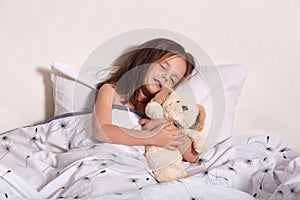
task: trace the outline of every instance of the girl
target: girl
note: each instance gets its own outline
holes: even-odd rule
[[[193,149],[190,139],[179,131],[172,123],[161,120],[151,120],[143,117],[137,122],[142,126],[142,130],[133,130],[129,127],[125,128],[118,125],[112,121],[113,115],[112,108],[122,107],[134,112],[144,114],[146,105],[153,96],[163,88],[170,88],[174,89],[183,79],[189,77],[195,68],[194,58],[179,44],[169,39],[160,38],[151,40],[141,45],[118,59],[115,70],[111,73],[109,78],[97,85],[98,93],[94,109],[94,116],[93,135],[95,139],[100,141],[132,146],[135,145],[153,145],[166,148],[172,150],[178,149],[186,161],[192,162],[196,162],[199,154]],[[124,117],[120,120],[125,120],[129,117]]]

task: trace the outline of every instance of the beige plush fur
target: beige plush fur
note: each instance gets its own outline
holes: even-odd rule
[[[204,107],[200,105],[197,105],[189,95],[185,94],[176,93],[173,91],[166,89],[159,92],[147,105],[145,111],[147,116],[152,119],[165,119],[179,125],[180,129],[192,139],[194,149],[199,153],[202,153],[206,146],[205,143],[205,136],[201,132],[204,126],[205,116],[206,116]],[[149,166],[153,172],[158,182],[163,182],[186,177],[187,173],[182,165],[182,155],[178,150],[174,151],[168,150],[167,149],[154,146],[146,146],[146,150],[145,155]]]

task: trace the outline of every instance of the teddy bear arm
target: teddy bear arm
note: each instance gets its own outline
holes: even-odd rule
[[[201,153],[207,149],[206,138],[201,132],[194,130],[190,129],[186,129],[185,132],[188,137],[190,137],[193,143],[193,146],[195,150],[199,153]]]

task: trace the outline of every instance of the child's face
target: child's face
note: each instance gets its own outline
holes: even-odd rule
[[[172,89],[183,77],[187,69],[187,64],[184,58],[181,58],[183,57],[176,55],[174,55],[164,59],[151,64],[149,68],[145,77],[144,84],[148,91],[152,94],[154,94],[160,91],[161,89],[166,88]]]

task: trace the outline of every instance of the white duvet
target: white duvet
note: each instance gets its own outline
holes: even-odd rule
[[[157,183],[152,176],[146,163],[145,159],[138,146],[132,147],[102,143],[91,140],[92,120],[92,114],[79,114],[77,115],[67,115],[39,125],[24,127],[7,132],[0,135],[0,199],[55,199],[59,198],[68,199],[151,199],[155,200],[164,199],[277,199],[300,199],[300,158],[280,140],[267,135],[252,137],[242,136],[230,138],[212,147],[199,158],[199,162],[195,164],[184,163],[191,177],[164,183]],[[131,151],[124,151],[124,148],[131,149]]]

